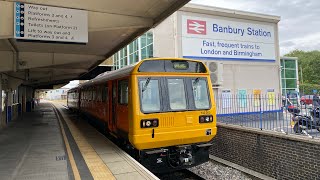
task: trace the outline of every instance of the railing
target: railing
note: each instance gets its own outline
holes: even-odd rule
[[[217,121],[222,123],[233,124],[248,127],[258,128],[262,130],[268,130],[277,131],[288,134],[304,135],[310,137],[320,137],[320,116],[318,111],[314,111],[314,105],[301,105],[297,100],[290,100],[280,95],[277,95],[273,93],[268,94],[243,95],[233,94],[223,94],[215,98],[217,111]],[[293,116],[297,116],[294,121],[292,120]]]

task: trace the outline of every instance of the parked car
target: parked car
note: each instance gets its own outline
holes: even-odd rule
[[[299,114],[300,113],[300,109],[298,105],[297,107],[297,104],[293,104],[290,100],[287,99],[287,104],[286,102],[287,107],[286,107],[288,112],[294,114]]]
[[[303,95],[305,96],[301,96],[300,100],[300,104],[303,105],[307,104],[308,105],[313,103],[313,95]]]

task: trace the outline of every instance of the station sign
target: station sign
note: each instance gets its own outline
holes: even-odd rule
[[[53,7],[49,6],[37,5],[15,2],[14,11],[14,38],[19,39],[26,40],[49,41],[63,42],[84,43],[88,43],[88,18],[87,11],[73,9]]]
[[[246,21],[233,18],[217,17],[212,18],[192,16],[182,16],[182,53],[183,57],[188,58],[207,60],[220,60],[243,61],[275,62],[276,58],[275,40],[274,24],[270,23],[261,23],[254,21]]]

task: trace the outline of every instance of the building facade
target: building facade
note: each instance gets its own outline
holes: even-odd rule
[[[173,14],[157,26],[122,49],[113,56],[113,61],[114,69],[118,69],[125,66],[136,62],[142,59],[152,57],[180,57],[201,60],[207,64],[211,73],[211,78],[216,99],[221,100],[221,109],[227,114],[235,109],[244,108],[248,111],[256,111],[256,108],[249,108],[249,102],[245,101],[227,102],[226,99],[240,96],[245,97],[254,96],[254,98],[265,95],[267,96],[266,105],[277,106],[276,100],[269,100],[281,94],[281,86],[280,82],[281,76],[279,49],[278,24],[281,17],[227,9],[188,4]],[[230,104],[236,104],[230,110],[226,110],[226,107],[230,107]],[[252,105],[257,107],[263,103],[255,103]],[[290,82],[289,78],[285,79]]]
[[[66,99],[67,95],[67,91],[70,89],[66,88],[59,88],[61,89],[57,89],[51,90],[46,92],[45,99],[50,100],[66,100],[67,98]]]
[[[119,69],[128,65],[131,64],[135,63],[142,59],[153,57],[153,48],[154,50],[153,43],[153,32],[152,30],[144,34],[119,51],[113,55],[113,70]]]
[[[299,93],[299,85],[298,66],[298,58],[296,57],[282,57],[280,58],[281,70],[281,84],[282,94],[287,94],[292,92],[296,92]]]

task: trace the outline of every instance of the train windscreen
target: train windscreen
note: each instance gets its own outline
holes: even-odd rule
[[[207,78],[201,77],[202,78],[196,77],[147,77],[143,78],[139,78],[140,103],[141,111],[145,113],[166,112],[174,111],[197,110],[205,110],[210,109],[211,105],[210,102],[210,98],[208,88],[208,83]]]

